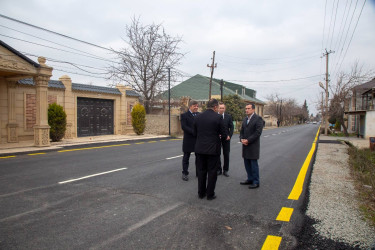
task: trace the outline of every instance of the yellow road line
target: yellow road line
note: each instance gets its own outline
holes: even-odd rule
[[[31,156],[35,155],[38,155],[47,154],[45,153],[35,153],[31,154],[27,154]]]
[[[104,148],[113,147],[122,146],[131,145],[129,144],[116,144],[118,145],[114,145],[100,146],[96,147],[82,148],[73,149],[65,150],[61,150],[57,152],[68,152],[75,151],[84,150],[97,149]]]
[[[170,141],[183,140],[181,139],[170,139]]]
[[[3,156],[5,157],[0,157],[0,159],[10,158],[17,157],[15,156]]]
[[[156,141],[150,141],[147,143],[154,143],[158,141]]]
[[[261,249],[264,250],[274,250],[279,249],[279,246],[281,242],[282,238],[283,237],[268,235]]]
[[[319,135],[320,130],[320,126],[319,128],[314,141],[307,157],[304,162],[296,180],[296,181],[290,194],[289,195],[288,199],[294,200],[298,200],[303,190],[303,186],[307,171],[316,148],[316,142]]]
[[[144,144],[144,142],[137,142],[139,143],[134,143],[137,144]]]
[[[282,207],[281,211],[280,211],[278,216],[277,216],[276,220],[281,221],[289,222],[294,209],[293,208],[283,207]]]
[[[168,140],[160,140],[160,142],[164,142]]]

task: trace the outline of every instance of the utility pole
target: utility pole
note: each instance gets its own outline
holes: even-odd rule
[[[326,84],[325,91],[326,95],[325,104],[325,135],[328,135],[328,107],[329,89],[328,90],[329,83],[329,75],[328,71],[329,59],[329,55],[330,53],[334,53],[334,51],[329,50],[328,52],[326,48],[325,51],[326,51],[323,55],[323,58],[325,55],[326,59]]]
[[[223,100],[223,87],[224,83],[222,78],[220,82],[221,97],[221,103]]]
[[[212,81],[214,70],[215,67],[216,69],[217,65],[215,62],[215,51],[213,51],[212,65],[211,63],[211,65],[207,64],[207,67],[211,68],[211,74],[209,86],[209,101],[211,98],[211,91]]]
[[[171,109],[170,98],[171,100],[170,95],[170,68],[168,68],[168,105],[169,109],[168,107],[169,115],[169,137],[171,134]]]
[[[322,93],[321,99],[322,97],[321,101],[321,105],[322,115],[323,117],[324,111],[324,99],[323,94],[324,94],[322,91],[321,95]]]

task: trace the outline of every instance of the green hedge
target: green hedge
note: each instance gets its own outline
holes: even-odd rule
[[[63,111],[63,107],[55,103],[49,105],[48,112],[48,123],[50,127],[50,138],[51,138],[53,142],[60,141],[64,136],[66,129],[66,114],[64,110]]]
[[[138,135],[143,134],[146,124],[146,112],[144,106],[138,103],[133,108],[131,112],[132,121],[132,125],[135,133]]]

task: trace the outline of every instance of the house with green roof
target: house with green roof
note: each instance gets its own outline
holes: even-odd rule
[[[171,92],[171,99],[176,100],[184,98],[188,100],[191,99],[198,101],[201,105],[207,103],[209,96],[209,89],[210,77],[206,77],[198,74],[169,89]],[[223,90],[223,96],[236,94],[240,96],[246,103],[254,103],[256,106],[256,113],[263,116],[264,106],[266,103],[256,98],[256,91],[252,89],[249,89],[244,86],[235,83],[224,81]],[[211,92],[211,98],[221,99],[220,79],[212,79]],[[162,99],[168,99],[168,90],[162,94]]]

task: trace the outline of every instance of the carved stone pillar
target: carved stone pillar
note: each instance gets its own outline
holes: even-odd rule
[[[18,125],[16,119],[16,82],[9,82],[8,85],[8,122],[7,127],[8,143],[14,142],[18,142],[18,136],[17,129]]]
[[[48,82],[52,74],[52,68],[45,65],[45,58],[39,57],[38,61],[40,65],[39,74],[34,77],[34,81],[36,88],[36,123],[34,127],[34,140],[35,146],[39,147],[50,146],[50,127],[48,124]]]
[[[72,123],[67,123],[66,128],[65,134],[64,135],[64,139],[71,139],[73,138],[72,133]]]

